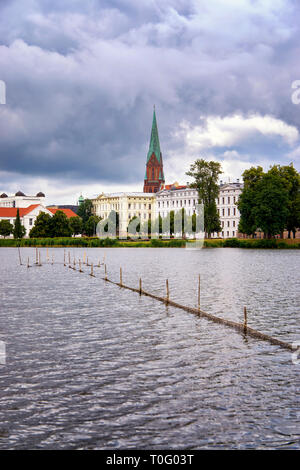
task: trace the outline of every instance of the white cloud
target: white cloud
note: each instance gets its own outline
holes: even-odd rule
[[[181,122],[181,129],[178,134],[183,137],[187,146],[199,149],[210,149],[214,147],[229,147],[241,143],[246,140],[260,135],[266,137],[281,137],[288,145],[292,146],[298,141],[299,135],[297,128],[271,116],[254,114],[249,116],[244,116],[240,114],[236,114],[224,117],[216,116],[201,117],[203,124],[194,126],[187,122]]]

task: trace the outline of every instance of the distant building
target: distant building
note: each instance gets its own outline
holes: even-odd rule
[[[0,207],[25,208],[30,206],[34,204],[37,204],[44,205],[45,198],[45,194],[41,192],[37,193],[37,195],[35,196],[28,196],[23,193],[24,192],[19,191],[14,195],[9,196],[5,193],[0,194]]]
[[[216,202],[221,224],[222,229],[220,233],[214,233],[211,237],[231,238],[239,236],[238,229],[239,222],[240,218],[240,213],[238,209],[236,204],[241,193],[244,185],[237,180],[237,182],[227,183],[220,182],[220,190],[219,197]]]
[[[156,193],[156,217],[160,216],[163,218],[167,217],[170,211],[179,212],[183,207],[187,215],[190,216],[194,214],[196,210],[196,205],[198,201],[198,193],[196,189],[189,188],[188,186],[180,185],[177,182],[171,185],[167,185],[160,191]]]
[[[238,181],[235,183],[220,183],[220,192],[219,197],[216,201],[217,208],[219,215],[222,228],[221,232],[212,234],[212,237],[230,238],[238,236],[238,227],[240,216],[240,214],[236,204],[244,186]],[[163,189],[156,193],[156,217],[160,216],[163,218],[167,217],[168,213],[171,211],[177,212],[183,208],[188,216],[193,215],[196,211],[196,205],[198,202],[198,194],[197,190],[186,186],[180,186],[177,182],[171,185],[165,185]]]
[[[134,217],[139,217],[142,224],[155,217],[155,195],[152,193],[128,192],[120,192],[122,193],[101,194],[96,199],[92,199],[93,209],[94,214],[104,219],[107,219],[111,211],[116,211],[119,215],[119,232],[120,236],[126,236],[129,221]]]
[[[164,176],[162,156],[159,139],[158,132],[155,109],[154,108],[152,126],[150,142],[149,149],[147,156],[146,168],[144,182],[144,187],[143,189],[144,193],[155,193],[159,191],[165,183]]]
[[[19,209],[19,213],[22,225],[25,227],[26,232],[25,237],[29,237],[30,230],[33,228],[35,221],[37,217],[41,212],[49,214],[52,217],[58,210],[62,210],[68,218],[77,216],[74,212],[69,209],[49,209],[39,204],[35,204],[30,206],[21,208],[13,207],[0,207],[0,220],[8,220],[13,226],[17,215],[17,210]]]

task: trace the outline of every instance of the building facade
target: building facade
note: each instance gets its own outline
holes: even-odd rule
[[[19,191],[14,195],[9,196],[5,193],[0,194],[0,207],[23,208],[25,208],[35,204],[44,205],[45,199],[45,194],[41,192],[40,192],[35,196],[28,196],[23,193],[24,192]]]
[[[155,216],[155,195],[151,193],[128,192],[128,193],[123,192],[121,193],[102,194],[92,200],[94,214],[103,219],[107,219],[111,211],[115,211],[119,216],[119,237],[126,237],[128,225],[130,221],[133,217],[138,217],[141,223],[151,221]]]
[[[162,154],[160,149],[160,145],[158,131],[155,109],[154,108],[153,114],[153,118],[151,134],[149,149],[147,156],[146,168],[144,182],[144,187],[143,189],[144,193],[155,193],[159,191],[165,183],[164,176]]]
[[[219,197],[216,202],[222,228],[221,232],[212,234],[212,237],[217,238],[217,237],[226,238],[234,238],[239,236],[238,229],[239,222],[240,218],[240,213],[236,204],[244,186],[237,179],[237,182],[227,183],[221,182],[220,186],[220,190]]]
[[[236,204],[242,191],[242,184],[238,181],[234,183],[225,183],[221,182],[220,187],[220,192],[219,197],[216,201],[217,208],[219,215],[222,229],[221,232],[212,234],[212,238],[230,238],[238,236],[238,223],[239,225],[240,214]],[[177,182],[176,184],[167,186],[156,194],[156,217],[160,216],[163,218],[167,217],[168,213],[171,211],[177,212],[183,208],[188,216],[193,215],[196,211],[196,205],[198,202],[198,194],[197,190],[186,186],[179,186]]]
[[[37,216],[42,212],[48,214],[52,217],[57,211],[57,209],[49,209],[39,204],[35,204],[27,207],[23,207],[19,208],[15,207],[0,207],[0,220],[7,220],[14,226],[17,215],[17,211],[19,210],[20,220],[26,231],[25,236],[28,239],[31,228],[32,229],[35,223]],[[60,209],[68,218],[77,216],[74,212],[68,209]]]

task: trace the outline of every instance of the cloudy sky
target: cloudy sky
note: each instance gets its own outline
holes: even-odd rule
[[[6,104],[0,104],[0,192],[13,193],[20,189],[29,195],[43,190],[47,196],[47,203],[75,203],[81,191],[88,198],[104,191],[129,190],[142,191],[146,157],[150,138],[153,108],[155,103],[166,181],[186,183],[185,172],[196,158],[216,159],[222,163],[224,180],[240,178],[242,171],[252,165],[261,165],[266,169],[273,164],[288,164],[292,162],[299,171],[300,143],[300,105],[292,103],[292,83],[300,78],[300,2],[295,0],[0,0],[0,79],[6,83]]]

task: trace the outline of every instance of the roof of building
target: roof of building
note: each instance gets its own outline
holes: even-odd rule
[[[70,209],[60,208],[50,208],[48,207],[47,209],[54,214],[58,211],[62,211],[67,217],[68,218],[74,217],[78,217],[77,214]]]
[[[25,194],[23,192],[19,191],[14,195],[17,196],[25,196]]]
[[[107,197],[111,198],[126,197],[141,197],[139,198],[148,197],[154,197],[155,193],[135,192],[117,192],[115,193],[106,193],[101,194],[96,198],[94,199],[98,199],[102,197],[107,198]]]
[[[42,192],[38,192],[40,193],[37,193],[36,197],[45,197],[45,194]]]
[[[2,193],[0,196],[0,198],[6,198],[9,196],[5,193]]]
[[[18,208],[8,207],[0,207],[0,217],[15,218],[17,215]],[[28,214],[34,210],[35,208],[39,207],[39,204],[34,204],[36,205],[30,205],[29,207],[25,208],[19,208],[19,213],[20,217],[22,217]]]

